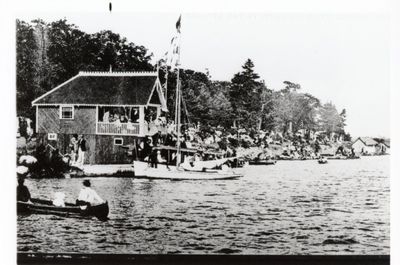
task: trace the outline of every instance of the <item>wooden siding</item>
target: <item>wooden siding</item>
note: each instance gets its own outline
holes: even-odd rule
[[[127,153],[127,149],[126,149],[119,145],[114,145],[114,138],[123,138],[123,145],[133,144],[136,138],[131,136],[122,136],[100,135],[96,135],[95,140],[95,150],[92,155],[94,156],[93,160],[95,164],[126,164],[132,162],[132,158],[128,157]]]
[[[96,107],[74,107],[74,119],[68,120],[60,119],[59,112],[59,107],[44,107],[40,106],[38,109],[38,133],[46,133],[81,134],[96,134]]]
[[[85,135],[87,151],[85,155],[85,164],[128,164],[132,163],[132,158],[128,156],[126,149],[119,145],[114,145],[114,138],[123,138],[123,145],[134,144],[136,137],[130,136],[123,136],[101,135]],[[57,134],[57,140],[47,140],[47,133],[38,133],[38,143],[46,145],[49,144],[55,148],[59,149],[60,153],[66,154],[71,152],[69,145],[72,134]]]

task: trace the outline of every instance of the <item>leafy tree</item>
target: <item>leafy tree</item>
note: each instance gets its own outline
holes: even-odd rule
[[[93,34],[92,39],[93,51],[96,56],[92,62],[94,70],[98,70],[102,71],[107,70],[112,66],[115,71],[148,71],[153,70],[153,66],[148,62],[151,60],[152,54],[148,54],[148,50],[143,46],[137,46],[133,43],[129,43],[126,38],[121,38],[120,35],[108,30]]]
[[[334,104],[330,102],[328,102],[323,105],[320,111],[320,126],[322,130],[329,134],[333,132],[340,132],[343,130],[341,118]]]
[[[292,127],[292,131],[295,132],[301,129],[308,131],[317,129],[318,125],[317,121],[318,109],[320,106],[320,101],[315,97],[307,93],[300,93],[301,85],[286,81],[285,81],[285,88],[277,92],[273,93],[272,102],[273,100],[273,107],[272,111],[274,118],[275,127],[276,129],[285,133],[289,132],[289,127]]]
[[[103,31],[93,34],[88,34],[82,31],[74,24],[70,24],[64,19],[48,23],[38,19],[28,23],[18,20],[17,21],[17,114],[33,118],[34,110],[31,106],[31,102],[36,98],[75,75],[80,71],[88,70],[93,71],[108,71],[111,65],[114,70],[125,71],[146,71],[154,69],[150,62],[152,56],[145,47],[135,45],[119,35],[110,31]]]
[[[16,43],[17,51],[16,64],[17,77],[16,75],[17,95],[17,115],[29,117],[33,118],[33,114],[30,110],[30,100],[34,98],[35,92],[38,90],[39,86],[35,77],[37,72],[37,66],[35,66],[37,45],[34,36],[34,28],[29,24],[19,20],[16,20]]]

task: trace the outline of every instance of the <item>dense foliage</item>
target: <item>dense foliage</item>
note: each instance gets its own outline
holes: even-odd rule
[[[230,81],[212,81],[209,74],[186,69],[182,69],[180,73],[183,98],[183,116],[185,122],[214,126],[221,126],[228,128],[232,126],[256,130],[260,129],[280,131],[285,134],[290,134],[299,130],[312,131],[322,131],[328,134],[332,132],[343,134],[346,118],[346,111],[342,110],[340,114],[331,102],[322,104],[318,98],[306,93],[301,93],[301,85],[288,81],[284,81],[285,88],[277,91],[269,89],[260,77],[254,70],[254,64],[249,58],[244,64],[241,71],[235,74]],[[34,118],[34,110],[31,106],[31,101],[75,75],[80,71],[108,71],[111,66],[114,71],[133,71],[154,70],[155,66],[151,64],[152,55],[145,47],[129,42],[118,34],[110,31],[103,31],[92,34],[86,33],[64,19],[50,23],[39,20],[33,20],[30,24],[17,19],[17,115]],[[169,71],[167,101],[171,116],[174,112],[176,79],[176,72]],[[165,67],[160,72],[161,83],[165,82]]]

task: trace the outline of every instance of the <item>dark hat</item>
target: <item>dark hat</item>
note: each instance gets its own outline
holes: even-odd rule
[[[91,185],[90,180],[86,179],[83,181],[83,185],[87,187],[90,187]]]

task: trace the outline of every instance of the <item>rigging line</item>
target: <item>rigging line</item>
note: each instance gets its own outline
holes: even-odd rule
[[[190,123],[189,112],[188,112],[185,100],[184,101],[183,92],[181,96],[183,106],[185,113],[188,123],[189,125]]]

